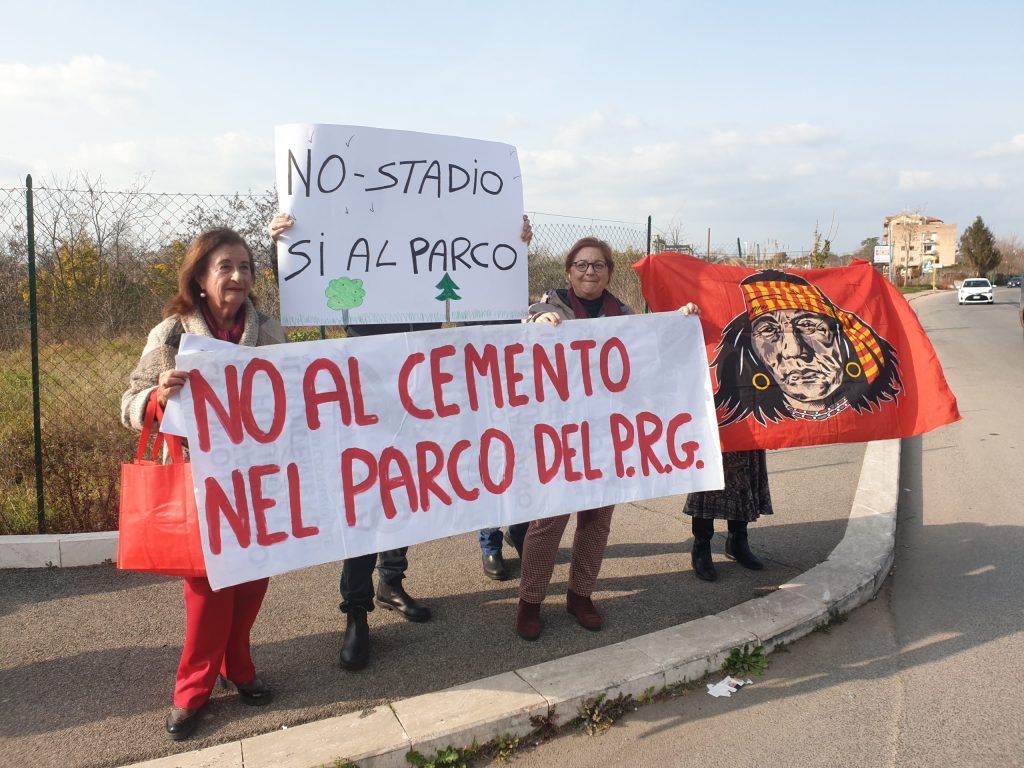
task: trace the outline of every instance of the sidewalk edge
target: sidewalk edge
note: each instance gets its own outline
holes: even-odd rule
[[[791,642],[872,599],[887,576],[894,560],[901,446],[900,439],[868,442],[845,536],[824,562],[782,585],[776,592],[706,617],[608,646],[402,701],[374,710],[378,722],[387,721],[385,732],[368,733],[363,723],[367,713],[353,713],[212,747],[134,764],[126,768],[314,768],[334,761],[355,761],[366,768],[403,768],[407,751],[415,750],[428,756],[449,745],[470,745],[501,737],[523,738],[533,731],[537,716],[556,727],[575,718],[581,705],[626,694],[638,699],[669,685],[697,680],[719,668],[731,650],[743,645],[761,644],[767,653]]]

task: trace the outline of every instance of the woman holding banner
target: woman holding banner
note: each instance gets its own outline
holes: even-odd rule
[[[370,640],[367,614],[376,606],[395,611],[405,619],[415,622],[428,622],[432,615],[430,609],[405,591],[402,582],[408,569],[407,546],[398,549],[358,556],[344,560],[339,586],[342,601],[338,607],[346,617],[346,627],[339,655],[339,665],[347,671],[359,671],[369,664]],[[438,329],[441,323],[394,323],[345,326],[347,336],[354,337]],[[275,243],[280,236],[295,224],[295,219],[289,213],[277,212],[268,223],[268,234]],[[528,218],[524,213],[521,234],[522,240],[528,245],[532,238],[532,229]],[[486,537],[496,530],[500,549],[500,529],[486,529],[481,535],[481,548]],[[376,565],[378,583],[375,591],[372,576]],[[487,559],[486,552],[483,556],[486,573]]]
[[[178,293],[165,305],[163,321],[153,328],[121,402],[121,421],[131,429],[141,430],[151,396],[162,406],[185,384],[187,372],[176,369],[174,364],[181,334],[188,333],[249,346],[259,346],[287,341],[279,322],[255,310],[253,292],[254,256],[243,238],[232,229],[220,228],[201,233],[192,243],[179,270]],[[223,685],[237,691],[243,704],[266,705],[272,698],[271,689],[257,676],[250,652],[250,634],[268,586],[266,578],[213,591],[204,575],[184,578],[186,616],[185,639],[175,683],[173,706],[164,723],[171,740],[185,739],[195,730],[200,712],[210,696],[219,675]]]
[[[528,321],[558,325],[567,320],[618,316],[634,314],[634,310],[607,290],[614,268],[611,248],[605,241],[587,236],[574,244],[565,257],[566,288],[546,292],[540,302],[530,307]],[[570,575],[565,608],[586,630],[597,631],[603,627],[602,616],[592,602],[591,595],[599,573],[609,533],[614,505],[577,512],[575,533],[571,554]],[[523,546],[522,567],[516,622],[517,633],[525,640],[536,640],[541,633],[540,608],[552,576],[557,549],[569,518],[567,514],[536,520],[530,523]],[[684,315],[699,314],[699,309],[691,302],[679,309]]]

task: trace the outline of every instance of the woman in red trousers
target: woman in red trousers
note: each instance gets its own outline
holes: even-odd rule
[[[256,311],[252,291],[254,271],[253,253],[240,235],[225,227],[200,234],[189,248],[179,273],[179,290],[164,308],[164,320],[151,331],[137,367],[131,374],[129,387],[122,397],[121,415],[124,425],[137,430],[142,428],[147,406],[154,389],[161,407],[186,382],[187,372],[175,369],[174,362],[182,333],[205,336],[248,346],[282,343],[287,339],[279,322]],[[213,592],[205,576],[184,579],[186,622],[184,646],[176,677],[173,704],[164,724],[171,740],[186,739],[195,729],[201,711],[220,676],[224,685],[237,691],[243,703],[262,706],[271,700],[271,689],[257,676],[250,652],[250,634],[269,583],[265,578]]]

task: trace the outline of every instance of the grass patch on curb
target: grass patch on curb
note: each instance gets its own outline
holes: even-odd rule
[[[450,745],[430,756],[425,755],[415,750],[411,750],[405,754],[405,761],[414,768],[467,768],[491,761],[502,763],[514,756],[520,750],[522,742],[519,737],[508,734],[503,734],[481,745],[474,743],[466,747],[455,747]]]
[[[827,618],[821,623],[816,626],[812,631],[817,633],[830,634],[833,627],[838,626],[844,623],[848,620],[848,616],[830,608]]]
[[[634,711],[638,708],[631,695],[624,695],[620,693],[615,699],[607,699],[604,693],[594,699],[585,702],[580,706],[578,718],[585,733],[591,736],[597,735],[606,731],[628,711]]]
[[[647,688],[638,698],[622,693],[611,699],[602,694],[581,704],[576,718],[565,723],[560,727],[556,725],[553,708],[547,715],[530,717],[530,723],[533,729],[528,735],[520,737],[506,733],[482,745],[474,743],[466,747],[449,746],[429,756],[412,749],[405,754],[406,763],[415,768],[473,768],[493,761],[501,763],[510,759],[522,750],[537,747],[576,726],[589,736],[598,736],[606,732],[627,713],[637,711],[641,705],[663,702],[683,697],[694,691],[705,691],[707,682],[719,673],[709,673],[697,680],[678,683],[656,690],[654,686]],[[745,645],[731,650],[720,671],[732,675],[762,675],[769,665],[763,645]],[[349,768],[349,763],[339,762],[323,768]],[[838,615],[832,619],[838,624],[846,618]]]
[[[762,675],[768,667],[768,662],[763,645],[751,647],[745,644],[742,648],[737,647],[732,649],[722,666],[722,672],[731,676]]]
[[[428,757],[415,750],[411,750],[405,755],[406,762],[415,768],[440,768],[444,767],[459,768],[468,768],[477,755],[478,749],[475,744],[469,747],[461,748],[449,746],[432,756]]]

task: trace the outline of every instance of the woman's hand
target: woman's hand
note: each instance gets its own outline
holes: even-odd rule
[[[689,302],[679,307],[677,311],[684,315],[695,315],[699,316],[701,314],[700,309],[697,305],[691,302]]]
[[[524,243],[528,245],[531,243],[533,234],[531,225],[527,215],[523,213],[523,224],[521,232],[521,238]]]
[[[290,214],[279,212],[273,216],[268,225],[268,233],[272,240],[276,241],[277,237],[293,225],[295,220]]]
[[[182,370],[172,369],[161,373],[158,379],[157,391],[158,401],[161,408],[166,407],[169,397],[180,390],[185,383],[188,376],[187,372]]]
[[[532,322],[551,324],[557,326],[563,321],[557,312],[547,311],[535,316]]]

